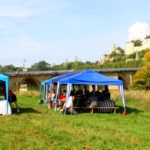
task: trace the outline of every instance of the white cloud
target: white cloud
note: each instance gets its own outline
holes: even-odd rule
[[[141,40],[145,38],[147,34],[148,36],[150,33],[149,25],[145,22],[136,22],[136,23],[130,26],[128,30],[129,34],[128,39],[129,41],[134,40],[141,39]]]

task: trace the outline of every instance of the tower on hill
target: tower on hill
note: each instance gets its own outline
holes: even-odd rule
[[[117,45],[113,44],[111,46],[111,53],[114,52],[116,52],[116,46]]]

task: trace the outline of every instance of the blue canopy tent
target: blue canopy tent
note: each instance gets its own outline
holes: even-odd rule
[[[57,88],[56,97],[56,103],[58,102],[58,99],[60,95],[60,90],[61,92],[60,87],[59,81],[62,79],[67,78],[78,74],[82,71],[75,71],[77,72],[70,73],[64,76],[59,76],[61,77],[56,78],[53,80],[52,81],[53,84],[57,84]],[[57,106],[58,105],[55,105],[55,111],[57,107]]]
[[[55,79],[66,76],[72,73],[66,73],[61,75],[60,75],[52,78],[48,80],[41,82],[40,91],[39,98],[39,102],[41,98],[41,95],[43,87],[44,87],[43,100],[43,105],[45,101],[45,95],[46,95],[48,94],[44,94],[48,92],[48,88],[46,88],[49,84],[50,86],[50,96],[53,88],[52,80],[53,81]]]
[[[41,98],[41,95],[43,87],[44,85],[44,90],[43,99],[45,99],[45,82],[47,81],[43,81],[42,83],[41,81],[40,91],[39,98],[39,102]]]
[[[6,93],[7,107],[7,115],[8,113],[8,105],[9,91],[9,77],[5,75],[0,74],[0,82],[4,83],[4,84],[6,88]]]
[[[84,85],[106,85],[119,86],[120,88],[123,104],[124,108],[124,112],[126,112],[125,100],[124,96],[123,81],[119,80],[109,77],[105,76],[90,69],[85,71],[84,71],[68,77],[60,79],[59,82],[60,86],[62,84],[67,84],[66,102],[67,103],[71,90],[72,85],[74,84],[81,85],[81,84]]]

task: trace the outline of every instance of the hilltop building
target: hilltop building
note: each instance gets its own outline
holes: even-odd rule
[[[125,54],[128,55],[129,55],[135,52],[138,52],[144,49],[150,48],[150,36],[146,36],[144,40],[142,41],[142,45],[140,46],[134,46],[134,43],[132,42],[127,42],[126,45]]]
[[[134,42],[130,41],[132,42],[127,42],[126,45],[126,49],[124,50],[125,54],[125,55],[129,55],[134,53],[135,51],[136,53],[136,60],[139,60],[138,53],[139,52],[143,50],[148,48],[149,50],[150,48],[150,36],[146,36],[144,40],[142,41],[142,45],[140,46],[136,46],[135,47]],[[105,55],[107,54],[103,55],[101,63],[103,64],[104,62],[110,60],[108,61],[112,61],[114,59],[109,57],[111,55]],[[120,54],[120,50],[117,49],[115,44],[112,44],[111,47],[111,53],[116,52],[114,53]]]
[[[120,54],[120,50],[117,49],[115,44],[112,44],[111,47],[111,53],[116,52],[114,53]]]

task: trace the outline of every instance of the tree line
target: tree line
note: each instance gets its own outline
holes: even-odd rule
[[[77,56],[74,61],[70,62],[66,61],[58,65],[54,64],[50,64],[47,62],[43,60],[38,62],[34,64],[29,68],[28,67],[28,71],[39,71],[56,70],[79,70],[92,69],[96,69],[113,68],[128,68],[137,67],[141,67],[144,65],[143,58],[146,52],[150,50],[149,49],[143,50],[139,52],[138,53],[139,58],[138,60],[134,59],[136,58],[136,53],[134,53],[130,55],[126,56],[124,53],[123,49],[120,48],[121,53],[118,53],[120,54],[114,52],[110,54],[110,60],[104,62],[103,64],[99,61],[98,60],[94,62],[89,61],[83,62],[78,59],[77,60]],[[11,72],[22,71],[23,69],[23,67],[15,67],[15,66],[11,64],[12,65],[8,65],[2,66],[0,64],[0,72]]]

